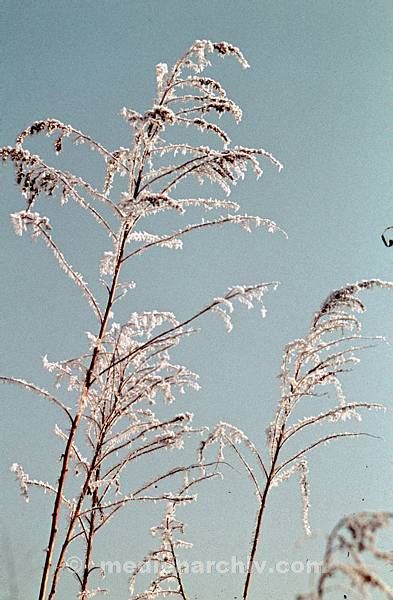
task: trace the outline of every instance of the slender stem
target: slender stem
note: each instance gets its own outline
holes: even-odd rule
[[[178,581],[180,595],[183,600],[187,600],[187,597],[185,592],[181,575],[179,567],[173,542],[170,539],[170,545],[174,564],[176,575],[177,583]]]
[[[55,596],[57,583],[58,579],[64,560],[69,543],[73,540],[72,536],[76,523],[80,516],[80,511],[83,501],[88,493],[91,477],[96,468],[98,452],[96,451],[92,461],[92,463],[86,475],[85,481],[69,523],[66,535],[61,548],[53,576],[51,588],[48,598],[48,600],[52,600]]]
[[[123,236],[119,254],[105,311],[100,328],[97,343],[94,349],[90,364],[86,374],[84,386],[81,395],[79,403],[78,411],[72,422],[64,452],[62,456],[62,463],[52,517],[49,538],[41,581],[38,600],[45,600],[50,570],[52,565],[56,538],[58,530],[58,525],[61,503],[65,482],[67,476],[72,448],[78,426],[83,413],[83,408],[88,396],[89,389],[94,381],[93,374],[99,352],[100,343],[104,337],[116,291],[121,267],[121,263],[123,256],[128,234],[130,230],[130,226],[126,226],[123,232]],[[51,592],[52,598],[55,592]]]
[[[99,473],[98,468],[99,455],[102,449],[102,444],[106,430],[105,425],[100,433],[99,438],[97,442],[95,451],[89,468],[80,494],[69,523],[66,535],[61,548],[53,576],[51,588],[48,600],[52,600],[55,596],[57,583],[60,572],[64,562],[65,557],[69,544],[76,538],[78,534],[73,536],[74,529],[77,522],[84,515],[81,512],[81,507],[86,496],[89,491],[91,479],[94,473]]]
[[[90,565],[92,553],[93,541],[96,530],[95,528],[96,508],[99,508],[99,497],[97,487],[93,490],[91,505],[92,509],[90,517],[88,536],[85,558],[85,562],[83,575],[81,589],[81,598],[84,599],[84,594],[87,590],[88,579],[90,574]],[[100,472],[99,467],[96,471],[94,479],[96,483],[100,478]]]
[[[260,502],[252,543],[252,547],[248,564],[247,573],[242,596],[243,600],[247,600],[249,595],[249,591],[253,569],[253,565],[257,551],[259,542],[263,516],[265,511],[267,499],[275,472],[276,464],[278,460],[281,447],[281,441],[284,431],[284,427],[283,425],[272,462],[271,466]]]
[[[40,587],[39,596],[39,600],[44,600],[46,596],[46,591],[50,569],[52,564],[54,548],[58,529],[58,523],[63,489],[68,470],[69,461],[72,445],[80,418],[80,413],[78,413],[72,422],[72,424],[64,453],[62,456],[62,464],[54,506],[52,516],[51,526],[42,577]]]
[[[263,516],[265,510],[267,497],[270,489],[271,481],[271,477],[272,473],[270,473],[267,481],[265,485],[264,491],[261,499],[259,509],[257,515],[256,524],[252,543],[252,547],[248,564],[247,569],[247,573],[242,596],[243,600],[247,600],[248,597],[250,584],[253,570],[253,564],[256,554],[258,546]]]

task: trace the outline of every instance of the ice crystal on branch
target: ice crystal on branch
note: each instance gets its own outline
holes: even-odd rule
[[[29,477],[24,471],[22,467],[18,463],[13,463],[10,469],[15,475],[16,478],[20,485],[21,495],[25,498],[26,502],[29,502],[28,489],[28,485]]]
[[[184,587],[182,566],[179,560],[179,554],[182,550],[191,548],[192,544],[183,539],[185,525],[176,515],[177,507],[195,500],[196,496],[190,497],[189,493],[190,489],[220,475],[217,469],[218,463],[212,463],[201,466],[195,465],[188,468],[177,469],[183,474],[184,481],[177,493],[166,505],[164,514],[161,523],[151,529],[151,534],[160,541],[159,547],[154,549],[138,564],[130,578],[129,585],[130,600],[152,600],[157,598],[176,597],[187,600],[186,592]],[[145,572],[149,567],[153,567],[154,576],[148,588],[141,592],[136,592],[136,586],[139,576]]]

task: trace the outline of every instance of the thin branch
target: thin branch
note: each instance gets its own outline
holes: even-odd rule
[[[0,383],[8,384],[17,385],[34,392],[40,396],[45,398],[56,405],[65,413],[72,423],[73,418],[68,407],[65,406],[61,401],[51,394],[45,390],[37,386],[22,379],[13,377],[0,376]]]

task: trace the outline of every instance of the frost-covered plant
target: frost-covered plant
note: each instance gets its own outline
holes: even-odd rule
[[[282,165],[266,150],[233,145],[214,115],[231,114],[238,123],[242,113],[218,81],[204,75],[211,54],[234,56],[244,68],[249,66],[239,49],[225,42],[196,41],[171,69],[164,64],[157,65],[157,95],[152,107],[143,114],[125,107],[121,112],[132,132],[132,145],[111,151],[78,129],[54,119],[35,122],[18,136],[14,146],[0,149],[0,160],[14,164],[17,184],[26,200],[26,207],[10,216],[17,235],[27,233],[45,243],[61,267],[82,292],[96,320],[96,330],[88,335],[88,346],[83,356],[53,363],[44,357],[44,366],[69,393],[69,403],[34,384],[17,377],[1,376],[0,382],[19,385],[51,402],[62,412],[64,424],[54,430],[64,443],[57,485],[30,478],[17,462],[11,468],[19,481],[22,495],[28,500],[30,487],[37,487],[53,495],[54,502],[38,600],[52,600],[59,590],[59,578],[64,570],[72,571],[78,581],[78,599],[86,600],[104,590],[92,587],[92,575],[97,573],[93,558],[96,536],[121,508],[140,502],[164,503],[165,511],[161,524],[153,531],[161,542],[143,559],[130,580],[130,592],[133,600],[149,600],[171,596],[187,598],[177,560],[177,550],[188,545],[178,537],[184,527],[175,514],[178,505],[195,500],[194,487],[216,476],[226,448],[230,448],[241,461],[254,485],[259,504],[243,598],[249,597],[252,566],[260,536],[262,519],[270,489],[295,474],[299,476],[304,501],[304,521],[307,532],[309,502],[306,454],[315,447],[335,439],[363,434],[337,431],[316,440],[299,451],[284,453],[296,436],[316,424],[360,417],[357,410],[380,407],[374,404],[346,401],[338,377],[357,361],[356,353],[364,346],[356,313],[365,309],[356,294],[365,288],[391,286],[378,280],[361,282],[334,292],[315,316],[309,335],[286,346],[281,373],[282,391],[275,418],[268,430],[268,457],[235,426],[221,422],[211,433],[192,426],[192,413],[174,411],[172,404],[178,394],[198,387],[197,375],[171,359],[171,351],[193,331],[194,322],[208,312],[218,312],[228,330],[232,328],[231,315],[236,301],[251,307],[259,303],[265,316],[264,295],[277,284],[236,285],[181,322],[171,312],[153,311],[130,314],[124,322],[116,322],[115,306],[134,285],[124,273],[124,266],[153,247],[180,249],[187,233],[228,224],[239,225],[247,231],[260,226],[270,232],[282,231],[272,220],[238,213],[239,205],[226,197],[181,197],[176,192],[177,185],[190,180],[217,185],[227,196],[250,167],[258,179],[262,173],[259,159],[266,159],[280,170]],[[54,238],[49,218],[36,210],[41,197],[57,198],[61,205],[71,199],[90,214],[109,237],[111,246],[100,258],[101,298],[67,259]],[[55,166],[25,148],[31,137],[42,133],[52,138],[55,152],[58,156],[71,144],[86,144],[103,158],[103,184],[100,189],[82,177]],[[149,472],[142,484],[124,476],[137,460],[183,446],[189,438],[203,433],[197,462],[177,465],[159,473]],[[294,412],[303,397],[318,397],[320,386],[327,386],[336,392],[336,404],[321,413],[297,421]],[[210,133],[211,145],[168,141],[163,136],[172,127],[174,138],[182,125],[197,130],[189,136],[194,141],[199,133]],[[144,565],[154,562],[159,568],[147,592],[135,592],[134,585]],[[181,227],[172,224],[177,214],[183,215],[190,208],[214,214]],[[147,231],[144,223],[160,213],[167,213],[166,225],[172,229],[161,235]],[[71,544],[82,544],[84,564],[81,574],[66,562]],[[206,455],[210,447],[217,442],[219,451],[212,459]],[[169,491],[161,491],[162,482],[171,486]]]
[[[129,591],[131,600],[149,600],[162,597],[179,596],[183,600],[187,600],[182,574],[182,566],[178,558],[178,550],[192,547],[192,544],[178,537],[184,534],[184,523],[177,518],[176,513],[177,506],[188,501],[190,489],[202,482],[221,475],[216,469],[208,473],[206,470],[209,465],[200,464],[184,470],[184,480],[175,497],[170,498],[166,506],[162,521],[158,526],[152,528],[151,532],[153,536],[159,537],[159,545],[148,554],[136,567],[129,581]],[[140,592],[135,592],[135,586],[139,575],[150,567],[152,567],[154,575],[147,590]]]
[[[238,215],[239,204],[224,197],[177,197],[176,186],[190,179],[217,186],[227,195],[251,167],[258,179],[262,173],[259,159],[266,159],[280,170],[282,165],[265,149],[232,146],[228,134],[209,116],[227,113],[239,122],[242,111],[229,97],[220,83],[204,74],[211,54],[234,56],[245,69],[248,65],[239,49],[227,42],[196,41],[171,69],[164,64],[157,65],[157,95],[152,107],[143,114],[125,107],[121,113],[131,129],[132,146],[110,150],[79,130],[55,119],[36,121],[18,135],[14,146],[0,148],[0,160],[14,164],[17,183],[26,202],[25,208],[10,215],[17,236],[30,233],[33,239],[41,239],[53,254],[60,267],[80,289],[96,319],[96,332],[89,334],[89,348],[78,358],[54,362],[44,359],[44,366],[55,375],[58,386],[65,384],[71,399],[66,404],[49,392],[20,378],[3,376],[0,381],[22,386],[52,402],[63,414],[65,426],[55,428],[64,444],[57,485],[31,479],[17,463],[12,468],[21,484],[22,493],[27,499],[30,486],[37,486],[55,497],[39,594],[39,600],[53,599],[58,589],[59,574],[67,567],[66,559],[70,544],[78,540],[85,544],[83,574],[74,573],[79,583],[79,597],[85,599],[99,592],[89,588],[89,578],[93,570],[93,545],[96,534],[121,507],[140,501],[164,501],[191,500],[185,496],[155,494],[153,474],[140,488],[123,490],[121,476],[128,466],[141,457],[183,445],[187,437],[199,432],[191,427],[191,413],[174,413],[170,407],[163,411],[161,404],[169,405],[178,393],[198,386],[196,375],[170,359],[170,351],[186,336],[193,332],[192,323],[209,311],[217,312],[231,329],[230,315],[235,299],[249,306],[260,302],[264,315],[263,295],[274,283],[235,286],[180,323],[172,313],[154,311],[131,314],[124,324],[114,321],[114,306],[134,284],[123,277],[123,267],[138,255],[154,247],[180,249],[186,234],[203,229],[230,224],[239,225],[248,231],[259,226],[270,232],[280,231],[275,223],[260,216]],[[100,260],[102,297],[98,297],[86,280],[69,262],[55,240],[49,218],[36,210],[42,197],[57,199],[61,205],[71,200],[88,212],[109,236],[111,246]],[[103,158],[103,188],[48,162],[25,146],[39,133],[52,138],[56,156],[68,149],[69,143],[84,144]],[[167,141],[163,136],[171,127],[177,135],[181,125],[210,135],[211,145]],[[169,213],[166,222],[174,228],[161,236],[144,230],[143,221],[162,212]],[[215,215],[180,227],[173,226],[171,215],[183,214],[190,208],[211,212]],[[209,464],[202,464],[201,480],[209,477]],[[80,478],[81,483],[75,497],[72,474]],[[166,517],[168,530],[173,523],[171,511]],[[173,471],[160,474],[158,479],[171,478]],[[193,470],[192,464],[180,469]]]
[[[384,550],[378,547],[378,535],[391,524],[393,513],[385,513],[363,512],[350,515],[341,519],[331,533],[328,538],[320,576],[312,593],[298,596],[296,600],[326,600],[337,597],[337,592],[341,592],[340,597],[351,598],[350,593],[354,592],[357,598],[368,600],[375,598],[375,593],[381,593],[378,597],[385,598],[389,600],[393,599],[393,588],[385,582],[381,574],[377,573],[378,567],[390,565],[393,563],[393,552]]]
[[[331,293],[314,317],[307,337],[290,342],[285,348],[281,368],[281,394],[273,421],[267,429],[267,449],[265,453],[239,429],[228,423],[220,423],[200,444],[200,460],[204,462],[209,446],[218,444],[217,460],[224,460],[226,448],[233,451],[244,467],[253,484],[258,503],[257,517],[251,540],[251,551],[243,591],[243,600],[249,597],[253,566],[261,536],[262,522],[270,489],[294,476],[298,476],[303,503],[303,522],[306,533],[310,535],[309,514],[310,507],[307,454],[315,448],[337,439],[370,435],[364,432],[344,431],[336,429],[305,444],[297,441],[299,436],[316,425],[334,424],[351,419],[362,420],[359,411],[366,409],[382,409],[381,405],[373,403],[348,401],[343,392],[340,375],[350,370],[359,361],[358,352],[370,345],[361,333],[361,324],[356,313],[365,312],[365,306],[358,296],[359,292],[376,287],[392,288],[393,284],[376,279],[354,283]],[[312,399],[312,404],[320,404],[327,394],[334,400],[320,412],[299,419],[298,413],[299,405],[304,399]],[[296,450],[290,449],[294,441]]]

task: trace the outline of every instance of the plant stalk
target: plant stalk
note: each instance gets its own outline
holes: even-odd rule
[[[83,413],[83,407],[88,396],[89,390],[92,384],[94,370],[99,351],[99,346],[105,335],[111,309],[114,301],[123,257],[128,234],[131,226],[127,226],[124,230],[118,259],[116,265],[112,283],[98,337],[97,343],[94,349],[90,364],[86,374],[84,388],[81,394],[78,411],[73,420],[64,452],[62,456],[62,464],[52,516],[50,532],[45,561],[42,575],[38,600],[45,600],[49,576],[53,560],[53,556],[58,528],[58,524],[62,497],[69,466],[70,457],[74,440],[79,423]],[[50,598],[55,594],[51,592]]]

